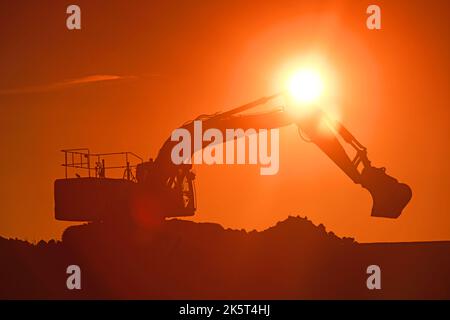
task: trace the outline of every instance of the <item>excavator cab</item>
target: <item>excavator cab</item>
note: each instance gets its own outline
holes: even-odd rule
[[[196,207],[195,186],[194,182],[195,176],[191,166],[186,165],[174,166],[167,166],[161,167],[160,163],[150,160],[137,165],[136,170],[137,183],[145,198],[152,200],[155,205],[154,211],[158,211],[158,214],[164,217],[176,217],[191,216],[195,214]]]

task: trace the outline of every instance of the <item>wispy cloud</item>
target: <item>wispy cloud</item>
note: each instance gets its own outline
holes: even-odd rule
[[[137,78],[133,76],[107,75],[90,75],[84,77],[72,79],[64,80],[59,82],[43,84],[38,85],[15,88],[7,89],[0,90],[0,95],[6,95],[23,94],[45,92],[60,90],[66,89],[85,84],[89,84],[101,82],[123,80]]]

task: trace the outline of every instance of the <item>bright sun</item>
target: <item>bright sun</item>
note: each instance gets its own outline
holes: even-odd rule
[[[288,88],[289,92],[292,97],[296,102],[306,104],[310,104],[317,101],[321,95],[323,90],[323,82],[320,74],[316,71],[312,69],[302,69],[293,75],[290,79],[288,84]]]

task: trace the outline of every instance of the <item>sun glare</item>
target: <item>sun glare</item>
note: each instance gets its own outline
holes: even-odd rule
[[[298,119],[307,118],[313,115],[316,111],[321,110],[327,113],[335,119],[341,119],[341,92],[337,75],[333,66],[328,63],[326,59],[318,54],[310,54],[287,61],[281,68],[274,80],[274,89],[278,92],[282,92],[283,104],[284,110],[293,117]]]
[[[317,101],[321,95],[323,90],[323,83],[322,79],[320,75],[317,71],[310,69],[303,69],[294,74],[289,81],[288,86],[288,90],[295,102],[305,104],[309,104],[313,103]]]

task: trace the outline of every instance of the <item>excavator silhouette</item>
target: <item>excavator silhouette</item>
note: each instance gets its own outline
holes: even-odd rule
[[[88,149],[78,149],[64,150],[66,177],[55,181],[54,187],[55,207],[55,216],[57,220],[97,222],[106,224],[111,223],[120,225],[132,221],[144,220],[153,223],[158,223],[166,218],[190,216],[194,215],[196,210],[196,198],[194,186],[195,175],[192,170],[192,164],[174,164],[171,160],[171,151],[178,142],[169,137],[162,146],[155,160],[145,161],[131,152],[125,152],[106,154],[91,154]],[[250,129],[265,129],[278,128],[294,124],[298,127],[299,133],[317,146],[353,181],[369,191],[373,200],[372,217],[397,218],[411,199],[412,192],[409,186],[386,174],[385,169],[372,166],[368,158],[366,148],[340,123],[331,119],[319,108],[305,115],[297,116],[289,111],[289,102],[284,102],[282,106],[267,112],[248,114],[241,113],[265,104],[280,97],[284,93],[279,93],[224,112],[211,115],[202,115],[194,120],[202,120],[203,129],[214,128],[224,131],[231,128]],[[105,158],[118,155],[125,157],[125,165],[105,167]],[[88,173],[88,177],[81,177],[77,172],[74,178],[68,178],[68,167],[76,170],[85,169]],[[123,178],[108,178],[105,173],[112,169],[123,169]],[[356,154],[352,159],[343,148],[344,141],[355,150]],[[193,120],[180,126],[193,133]],[[131,158],[138,160],[136,165],[131,164]],[[191,146],[191,156],[197,151]],[[203,142],[203,149],[211,142]],[[325,119],[326,126],[319,125]]]

